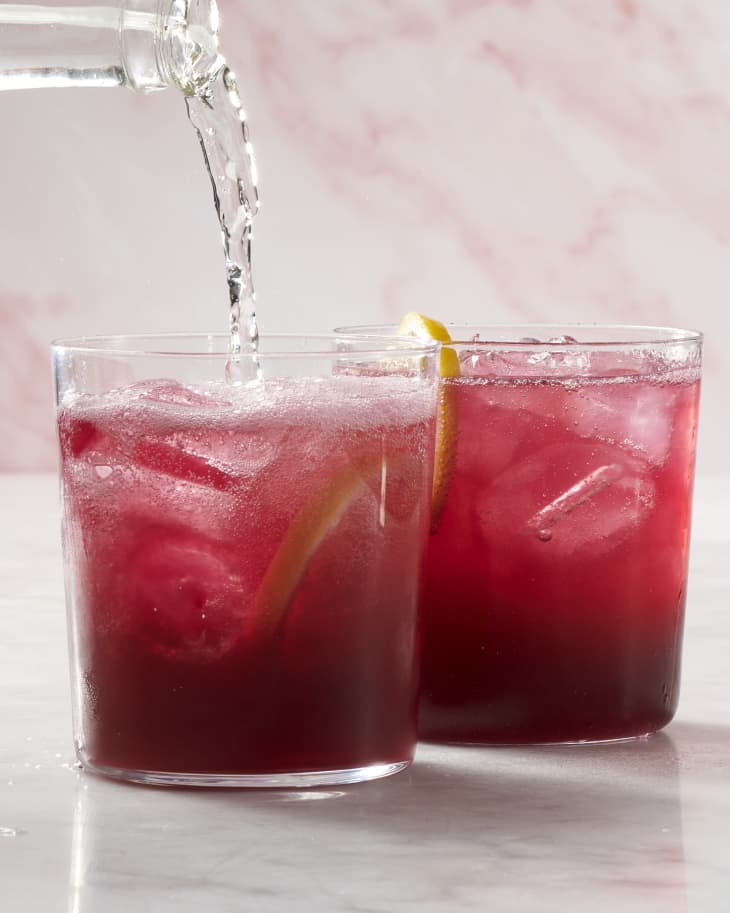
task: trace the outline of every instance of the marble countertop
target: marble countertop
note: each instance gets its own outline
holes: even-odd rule
[[[603,746],[525,749],[457,748],[421,745],[412,769],[389,779],[355,787],[307,791],[171,791],[128,786],[82,774],[73,767],[56,486],[53,476],[0,475],[0,907],[9,913],[121,913],[205,911],[407,913],[411,911],[465,911],[673,913],[730,910],[730,672],[730,477],[700,478],[697,485],[682,695],[678,715],[666,731],[650,739]]]

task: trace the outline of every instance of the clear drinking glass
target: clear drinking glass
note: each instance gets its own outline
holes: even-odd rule
[[[691,331],[653,327],[528,325],[524,326],[448,326],[459,361],[459,376],[442,380],[436,474],[442,488],[430,538],[422,609],[423,647],[419,732],[424,739],[484,743],[549,743],[619,739],[655,732],[673,718],[678,699],[701,365],[701,334]],[[360,332],[395,332],[393,327],[370,327]]]
[[[75,745],[85,768],[125,780],[172,785],[278,786],[355,782],[395,772],[411,762],[416,738],[417,605],[428,526],[437,385],[436,345],[328,336],[263,336],[255,361],[261,378],[238,384],[225,383],[227,336],[112,337],[62,340],[54,344]]]

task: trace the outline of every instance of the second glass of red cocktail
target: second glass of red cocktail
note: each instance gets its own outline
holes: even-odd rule
[[[490,743],[544,743],[617,739],[647,734],[664,726],[675,713],[678,697],[701,362],[701,335],[689,331],[634,327],[518,326],[514,327],[448,327],[459,362],[458,375],[442,380],[451,445],[447,497],[431,528],[423,606],[424,645],[419,730],[425,739]]]
[[[422,739],[493,744],[548,743],[622,739],[654,732],[674,717],[678,699],[701,364],[701,335],[691,331],[645,327],[597,326],[446,326],[411,312],[399,327],[360,327],[360,332],[413,332],[443,341],[432,521],[422,605],[423,648],[419,730]]]

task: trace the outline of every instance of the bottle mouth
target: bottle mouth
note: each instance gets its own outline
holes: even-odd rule
[[[218,51],[219,14],[215,0],[123,0],[122,8],[117,20],[125,84],[136,91],[146,93],[175,85],[186,95],[201,95],[220,70],[224,62]]]
[[[162,53],[162,64],[171,81],[187,96],[202,95],[223,67],[225,62],[219,51],[219,13],[215,0],[172,0],[162,18],[163,28],[160,45]]]

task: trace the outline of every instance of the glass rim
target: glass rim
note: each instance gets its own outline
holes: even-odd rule
[[[570,348],[590,348],[605,349],[644,346],[658,346],[702,343],[704,335],[701,331],[655,325],[592,323],[531,323],[504,322],[491,324],[463,323],[444,323],[452,339],[445,345],[462,346],[486,346],[521,349],[536,349],[561,347]],[[392,333],[394,338],[405,338],[397,334],[398,326],[394,324],[350,326],[337,327],[334,332],[351,337],[361,334],[365,337]],[[532,335],[531,339],[487,338],[460,338],[460,333],[509,334],[518,331],[525,337]],[[605,338],[560,340],[538,339],[538,335],[573,336],[572,332],[604,334]]]
[[[263,333],[260,341],[276,343],[280,348],[241,351],[240,357],[245,358],[254,356],[263,360],[328,358],[347,359],[409,357],[436,355],[441,344],[434,340],[426,340],[411,336],[377,333],[351,333],[330,331],[311,333]],[[228,348],[229,335],[224,333],[152,333],[61,337],[50,342],[53,353],[64,351],[102,356],[139,357],[170,359],[204,359],[208,358],[227,359],[230,355]],[[314,347],[301,350],[293,346],[297,342],[311,342]],[[351,344],[353,348],[334,348],[337,343]],[[327,348],[325,343],[333,344],[333,348]],[[175,343],[185,345],[176,349]]]

